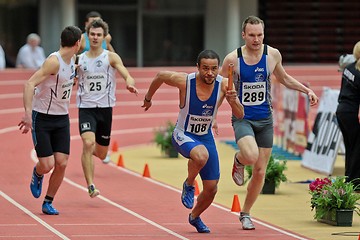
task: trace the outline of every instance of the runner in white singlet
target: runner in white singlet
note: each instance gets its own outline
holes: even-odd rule
[[[100,19],[91,22],[87,28],[87,32],[90,42],[90,50],[79,55],[78,80],[77,103],[79,110],[79,129],[83,144],[83,150],[81,159],[84,174],[88,188],[89,196],[93,198],[100,194],[99,190],[95,188],[94,179],[94,166],[93,155],[101,159],[105,163],[110,162],[107,154],[111,136],[112,114],[112,109],[115,105],[116,99],[115,93],[116,89],[116,73],[120,74],[126,82],[126,86],[128,91],[137,95],[138,91],[135,87],[135,82],[124,65],[119,55],[115,53],[103,49],[101,45],[108,31],[108,27],[107,23]]]
[[[64,29],[61,34],[61,46],[59,50],[49,56],[39,70],[35,72],[32,76],[26,83],[24,88],[23,99],[25,111],[25,115],[19,125],[24,134],[31,130],[38,161],[34,167],[30,187],[31,192],[36,199],[41,196],[43,175],[52,171],[47,191],[42,207],[42,212],[49,215],[56,215],[60,213],[53,207],[52,202],[63,180],[70,151],[70,123],[68,113],[69,103],[75,76],[75,56],[80,46],[81,31],[78,27],[70,26]]]

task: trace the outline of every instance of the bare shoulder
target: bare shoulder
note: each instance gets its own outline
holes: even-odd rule
[[[184,72],[168,71],[161,71],[158,73],[158,77],[162,77],[170,79],[177,81],[185,80],[187,75],[188,74]]]
[[[268,45],[268,52],[269,56],[274,57],[272,58],[277,59],[281,58],[281,54],[279,50],[276,48],[272,47]]]
[[[60,65],[58,58],[55,55],[51,55],[45,60],[43,64],[40,68],[36,73],[38,76],[45,77],[52,75],[56,75],[58,73]]]
[[[237,53],[237,49],[234,49],[234,50],[227,54],[225,58],[226,61],[234,62],[235,61],[236,63],[237,59],[237,56],[238,58]]]
[[[237,62],[238,64],[237,57],[238,59],[237,53],[237,49],[234,49],[233,51],[227,54],[223,61],[222,66],[219,72],[220,74],[221,75],[227,77],[228,75],[228,68],[229,64],[233,64],[235,67],[235,72],[237,68]]]
[[[108,51],[108,55],[110,63],[122,63],[121,57],[116,53],[114,52]]]
[[[226,77],[222,77],[221,83],[221,87],[222,91],[226,91],[226,87],[228,86],[228,80],[230,80]]]
[[[112,35],[111,37],[110,33],[106,35],[105,38],[106,42],[111,42],[112,38]]]
[[[54,55],[51,56],[49,56],[45,61],[42,67],[47,68],[47,69],[52,71],[56,70],[56,72],[53,73],[57,73],[57,71],[59,67],[60,66],[59,59]]]

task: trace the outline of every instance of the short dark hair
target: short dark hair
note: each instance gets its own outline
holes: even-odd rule
[[[81,38],[82,33],[80,29],[76,26],[68,26],[66,27],[65,27],[61,34],[61,46],[64,47],[71,47],[75,45],[77,41],[79,41]]]
[[[245,32],[246,25],[249,24],[255,25],[256,24],[262,24],[264,30],[265,26],[264,21],[258,17],[254,16],[250,16],[246,18],[242,24],[242,31]]]
[[[218,61],[218,65],[220,65],[220,60],[219,56],[215,51],[211,50],[202,50],[204,51],[200,52],[197,58],[197,63],[200,67],[201,60],[205,58],[206,59],[217,59]]]
[[[108,35],[109,29],[108,24],[104,21],[101,19],[97,19],[93,21],[86,27],[86,32],[89,36],[89,29],[92,28],[102,28],[104,31],[104,36]]]
[[[89,18],[93,18],[97,17],[101,18],[101,14],[99,12],[95,11],[93,11],[89,12],[86,16],[86,21],[90,20],[89,19]]]

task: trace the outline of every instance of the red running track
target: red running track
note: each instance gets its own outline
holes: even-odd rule
[[[95,199],[89,199],[80,163],[81,143],[77,128],[77,111],[74,104],[75,100],[73,95],[70,113],[72,134],[71,153],[65,179],[53,203],[60,212],[60,216],[48,216],[41,213],[41,204],[43,195],[38,199],[34,199],[29,190],[29,186],[33,165],[31,135],[21,135],[17,125],[23,115],[22,100],[22,86],[32,73],[16,70],[7,70],[0,73],[0,114],[1,118],[0,127],[2,157],[0,163],[0,239],[175,239],[237,239],[241,237],[249,239],[308,239],[302,236],[268,224],[256,219],[257,227],[255,231],[242,231],[236,215],[227,208],[214,204],[203,214],[203,220],[211,229],[211,234],[199,234],[187,222],[188,210],[183,207],[180,201],[180,190],[158,182],[114,165],[104,165],[100,161],[96,161],[96,172],[97,184],[101,186],[101,196]],[[153,99],[153,107],[146,114],[140,106],[150,81],[160,68],[147,68],[143,69],[131,68],[129,70],[136,80],[140,93],[137,97],[127,93],[122,79],[118,87],[118,103],[114,110],[113,133],[112,139],[118,142],[120,148],[152,142],[153,130],[168,120],[176,120],[178,109],[177,91],[164,85]],[[333,88],[339,88],[340,77],[335,65],[318,67],[308,66],[286,67],[287,71],[302,81],[308,81],[317,94],[321,95],[322,87],[334,83]],[[230,122],[230,110],[224,103],[219,112],[220,138],[233,139]],[[170,68],[189,72],[196,70],[188,66],[187,68]],[[43,189],[46,190],[49,175],[46,174]]]

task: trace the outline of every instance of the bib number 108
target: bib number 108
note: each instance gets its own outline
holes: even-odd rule
[[[190,132],[196,133],[205,132],[207,128],[207,124],[190,124]]]

